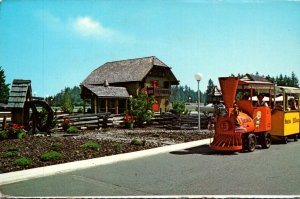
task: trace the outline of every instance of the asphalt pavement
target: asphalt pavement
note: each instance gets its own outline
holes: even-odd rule
[[[56,197],[61,196],[112,196],[139,197],[143,196],[160,197],[164,196],[179,197],[223,197],[227,196],[240,197],[258,197],[263,198],[268,197],[291,198],[300,196],[300,191],[299,187],[300,181],[300,142],[291,142],[286,145],[278,144],[272,145],[270,149],[258,149],[252,153],[218,153],[211,150],[208,146],[209,140],[205,140],[200,143],[195,142],[185,143],[187,145],[174,145],[168,148],[161,148],[155,152],[148,153],[144,151],[139,155],[129,158],[124,158],[118,162],[119,158],[109,163],[89,166],[85,168],[76,168],[72,171],[68,170],[54,174],[45,170],[44,177],[38,176],[34,176],[27,179],[21,176],[18,180],[4,181],[3,174],[0,175],[0,190],[4,195],[13,196],[39,197],[50,196]]]

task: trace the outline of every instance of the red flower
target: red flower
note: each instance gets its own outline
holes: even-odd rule
[[[71,124],[72,123],[73,123],[71,119],[67,118],[64,118],[64,122],[67,123]]]
[[[127,122],[135,122],[136,118],[136,117],[132,115],[127,114],[124,116],[124,120]]]
[[[13,123],[12,125],[11,123],[11,127],[14,129],[20,129],[18,130],[24,129],[24,125],[23,127],[22,125]]]

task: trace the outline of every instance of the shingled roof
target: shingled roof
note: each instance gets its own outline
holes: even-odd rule
[[[27,98],[31,96],[31,81],[29,80],[13,80],[13,81],[9,97],[8,102],[7,108],[23,108],[24,106],[25,101],[26,103]]]
[[[245,81],[251,81],[266,82],[270,82],[270,81],[263,77],[258,75],[248,74],[247,72],[247,74],[240,79],[240,80]]]
[[[129,95],[126,88],[124,87],[120,87],[102,86],[84,85],[85,89],[86,88],[96,95],[97,97],[102,98],[129,98]]]
[[[139,58],[119,61],[108,62],[94,70],[82,83],[82,85],[99,85],[103,84],[106,80],[110,83],[131,82],[142,81],[143,79],[150,71],[154,66],[158,66],[165,67],[169,69],[171,68],[154,56],[149,57]],[[178,81],[173,74],[175,81]]]

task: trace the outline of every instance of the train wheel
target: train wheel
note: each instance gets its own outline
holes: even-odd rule
[[[282,138],[282,142],[283,144],[287,144],[288,142],[288,137],[287,136],[283,136]]]
[[[248,139],[247,146],[246,147],[249,152],[253,152],[255,150],[256,144],[256,138],[254,134],[249,134]]]
[[[295,134],[294,137],[294,141],[297,142],[298,140],[298,134]]]
[[[262,132],[261,139],[261,145],[263,149],[265,149],[270,148],[271,144],[271,135],[269,133],[265,132],[263,134]]]

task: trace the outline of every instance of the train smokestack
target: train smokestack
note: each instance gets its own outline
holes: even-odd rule
[[[228,108],[233,108],[235,97],[239,79],[236,77],[220,77],[219,80],[220,85],[222,94],[223,96],[224,103],[227,109]]]

